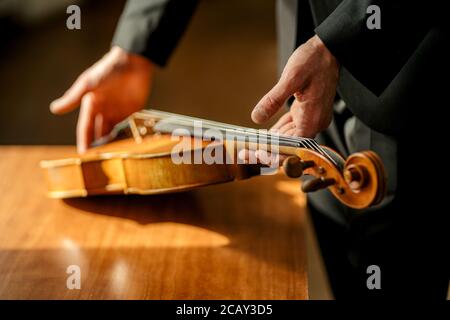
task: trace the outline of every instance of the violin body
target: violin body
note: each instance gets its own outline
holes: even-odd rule
[[[255,166],[240,164],[216,164],[196,163],[178,165],[173,162],[171,157],[173,148],[178,142],[172,140],[169,134],[146,136],[141,143],[137,144],[133,138],[115,141],[104,146],[92,148],[85,154],[56,160],[42,161],[41,166],[45,171],[49,197],[56,198],[84,197],[94,195],[123,194],[138,194],[142,195],[167,193],[184,191],[203,186],[248,178],[256,174]],[[201,150],[191,149],[191,153],[201,152],[209,144],[196,138],[191,138],[193,141],[192,145],[202,145]]]
[[[87,153],[61,159],[40,161],[48,182],[48,195],[53,198],[84,197],[94,195],[129,194],[148,195],[183,191],[199,187],[249,178],[261,174],[262,164],[245,164],[237,160],[237,151],[241,149],[260,150],[262,143],[256,142],[255,137],[274,138],[269,134],[260,135],[253,129],[245,128],[209,121],[209,128],[222,127],[226,128],[242,139],[218,140],[210,139],[204,136],[191,135],[174,137],[172,129],[167,129],[167,124],[186,125],[187,121],[192,121],[191,117],[182,116],[155,111],[151,115],[159,119],[152,118],[147,114],[140,114],[128,120],[133,137],[116,140],[91,148]],[[342,203],[352,208],[363,209],[380,203],[385,195],[386,178],[381,160],[373,151],[358,152],[344,159],[336,152],[329,148],[316,144],[312,139],[281,137],[281,141],[276,146],[276,152],[287,157],[283,163],[283,169],[289,177],[298,178],[304,174],[314,178],[302,183],[303,192],[312,192],[326,188]],[[222,161],[209,162],[195,161],[211,148],[220,153]],[[180,151],[176,148],[181,139],[188,140],[188,147],[184,144],[182,154],[193,161],[178,163],[174,160]],[[273,144],[265,144],[265,150],[272,151]],[[155,130],[159,125],[160,131]]]

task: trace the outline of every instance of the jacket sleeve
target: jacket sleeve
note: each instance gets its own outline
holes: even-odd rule
[[[414,2],[406,0],[345,0],[327,17],[321,21],[315,31],[328,48],[338,60],[355,78],[376,95],[380,96],[413,54],[431,27],[432,11],[432,0],[426,3],[422,2]],[[367,9],[372,5],[377,5],[380,9],[381,29],[368,29],[367,20],[373,13]]]
[[[129,52],[142,55],[146,57],[156,64],[161,66],[165,66],[171,54],[175,48],[197,6],[198,0],[128,0],[120,19],[111,45],[116,45]]]

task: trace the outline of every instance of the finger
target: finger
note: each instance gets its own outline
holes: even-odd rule
[[[260,149],[260,150],[255,151],[255,154],[260,163],[272,167],[279,167],[280,161],[280,157],[278,153],[272,153],[265,150]]]
[[[278,166],[282,166],[281,165],[288,156],[287,155],[279,154],[278,157]]]
[[[270,163],[270,156],[269,152],[268,152],[264,150],[259,150],[255,151],[255,154],[260,163],[264,164],[265,165],[269,165]]]
[[[82,75],[75,82],[63,96],[53,101],[50,105],[50,109],[52,113],[57,114],[63,114],[71,111],[75,109],[79,106],[84,95],[91,89],[88,81],[86,77]]]
[[[268,152],[260,150],[255,151],[253,150],[243,149],[239,151],[238,156],[241,161],[246,164],[253,164],[260,163],[265,164],[272,167],[278,167],[285,160],[287,156]]]
[[[296,90],[292,90],[292,86],[287,82],[289,81],[281,80],[258,102],[252,112],[251,117],[254,122],[259,124],[263,123],[267,121],[282,107],[285,102]]]
[[[95,97],[93,93],[89,93],[82,97],[80,112],[77,125],[77,148],[79,153],[84,153],[88,149],[92,142],[94,137],[95,123],[96,108],[96,104]]]
[[[243,149],[238,151],[237,160],[238,158],[238,163],[243,162],[241,163],[246,163],[247,161],[247,150],[245,149]]]
[[[111,130],[111,126],[109,122],[105,119],[104,115],[100,113],[95,114],[94,129],[94,136],[95,140],[99,139],[104,136],[108,134]]]
[[[100,139],[102,135],[103,123],[103,116],[100,114],[96,114],[94,117],[94,140]]]
[[[305,136],[305,134],[300,130],[296,128],[293,128],[293,129],[286,131],[284,135],[294,137],[310,138],[314,138],[314,136],[310,137],[311,136]]]
[[[293,129],[287,130],[284,134],[284,135],[293,137],[297,137],[295,136],[296,130],[294,127]]]
[[[295,129],[295,124],[292,122],[290,122],[286,124],[278,130],[279,134],[282,135],[287,135],[287,132],[293,129]]]
[[[303,101],[295,104],[291,109],[292,118],[295,125],[296,131],[296,135],[308,138],[313,138],[317,134],[319,130],[320,112],[320,107],[314,103],[309,101]]]
[[[274,124],[270,130],[271,131],[277,131],[286,124],[292,121],[292,117],[290,113],[291,112],[287,112],[279,118],[277,122]]]
[[[238,163],[240,163],[241,162],[246,164],[248,160],[249,155],[248,154],[248,150],[246,149],[242,149],[238,151]]]
[[[254,164],[258,163],[258,161],[254,150],[242,149],[238,152],[238,159],[243,162],[241,163],[250,164]]]

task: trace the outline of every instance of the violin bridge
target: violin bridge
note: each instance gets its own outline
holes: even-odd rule
[[[142,136],[146,134],[141,135],[141,131],[138,126],[136,122],[136,118],[132,115],[129,119],[129,124],[132,135],[136,143],[139,144],[143,142]],[[144,126],[143,128],[145,128]]]

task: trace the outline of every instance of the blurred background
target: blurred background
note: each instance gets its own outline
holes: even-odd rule
[[[0,144],[74,144],[77,112],[61,117],[51,115],[48,108],[50,102],[64,93],[80,73],[107,52],[119,17],[126,0],[0,0],[0,104]],[[157,71],[153,92],[148,105],[153,108],[254,127],[250,119],[250,112],[258,100],[276,81],[277,73],[275,27],[275,1],[245,0],[202,0],[183,39],[169,63],[169,67]],[[71,4],[78,4],[81,9],[82,30],[67,30],[66,25],[66,7]]]

